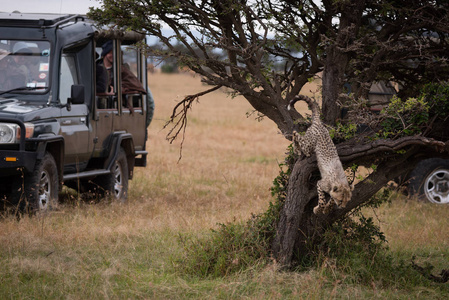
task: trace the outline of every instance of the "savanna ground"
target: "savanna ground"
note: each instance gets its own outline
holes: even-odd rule
[[[248,220],[254,214],[264,212],[272,198],[269,188],[279,172],[278,162],[282,162],[288,143],[269,120],[256,121],[254,115],[247,117],[252,108],[242,99],[228,97],[222,90],[203,97],[192,109],[180,160],[180,139],[171,145],[164,139],[168,131],[162,129],[175,103],[186,95],[207,89],[198,78],[185,74],[150,74],[150,86],[156,101],[155,118],[149,129],[148,150],[150,154],[147,168],[137,168],[129,189],[129,202],[125,205],[103,202],[87,203],[72,197],[50,213],[20,220],[5,214],[0,219],[0,299],[120,299],[124,298],[169,299],[201,298],[216,299],[299,299],[343,298],[446,299],[449,294],[449,283],[435,284],[418,275],[404,278],[399,274],[393,282],[379,281],[374,275],[370,284],[360,284],[351,273],[359,271],[337,268],[335,260],[325,260],[320,264],[301,272],[279,272],[275,264],[257,264],[245,271],[218,278],[201,278],[181,272],[185,238],[205,236],[220,223]],[[396,197],[376,211],[367,211],[385,233],[393,262],[409,264],[413,255],[420,264],[430,263],[436,266],[435,274],[443,268],[449,268],[449,205],[439,206]]]

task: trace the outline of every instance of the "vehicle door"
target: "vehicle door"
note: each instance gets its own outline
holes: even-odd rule
[[[65,172],[74,172],[84,170],[91,154],[90,148],[89,127],[89,122],[88,118],[89,112],[87,105],[84,103],[82,104],[72,105],[61,108],[60,126],[61,134],[64,138],[65,158]],[[62,106],[67,105],[68,100],[71,96],[71,89],[73,84],[79,84],[80,75],[77,66],[77,58],[76,51],[72,50],[64,50],[61,56],[59,80],[59,101]]]
[[[94,150],[93,157],[109,157],[109,151],[113,130],[114,115],[118,114],[117,96],[113,94],[108,94],[110,82],[106,79],[106,92],[99,92],[96,86],[94,125],[95,129],[94,146]],[[113,70],[106,70],[102,62],[102,57],[100,57],[101,51],[102,53],[101,42],[96,45],[97,62],[95,65],[95,71],[96,77],[101,75],[109,77],[108,72],[113,72]],[[101,72],[98,68],[102,68]]]

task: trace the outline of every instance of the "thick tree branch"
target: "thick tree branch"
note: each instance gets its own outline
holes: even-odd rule
[[[361,157],[366,158],[370,156],[376,155],[380,152],[386,152],[393,153],[410,146],[422,146],[441,152],[448,151],[447,145],[443,142],[421,136],[407,136],[394,140],[386,140],[382,139],[369,143],[360,145],[353,142],[338,145],[337,149],[340,158],[343,163],[355,160]]]

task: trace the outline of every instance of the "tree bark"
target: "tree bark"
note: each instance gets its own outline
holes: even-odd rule
[[[324,70],[323,71],[322,83],[323,87],[322,95],[323,99],[322,106],[322,112],[324,119],[324,123],[332,125],[335,124],[336,120],[340,117],[340,110],[337,103],[338,98],[343,85],[342,79],[348,60],[347,54],[340,53],[336,46],[330,46],[334,49],[329,49]]]
[[[305,206],[309,203],[311,194],[314,190],[309,184],[311,175],[317,168],[316,163],[312,157],[308,159],[299,159],[296,163],[289,178],[286,200],[282,209],[272,249],[274,256],[281,266],[289,266],[291,262],[298,238],[299,233],[298,229],[302,219]]]
[[[340,116],[340,110],[338,106],[339,95],[342,90],[345,77],[345,73],[351,58],[355,53],[351,50],[354,40],[356,40],[361,23],[361,19],[365,5],[365,0],[358,1],[352,1],[342,2],[336,5],[341,5],[341,15],[339,28],[334,39],[331,38],[328,42],[329,44],[326,48],[326,56],[324,66],[322,82],[323,87],[322,90],[323,101],[322,106],[322,111],[325,123],[333,125]],[[335,7],[335,2],[331,2],[325,1],[326,10],[332,11]]]

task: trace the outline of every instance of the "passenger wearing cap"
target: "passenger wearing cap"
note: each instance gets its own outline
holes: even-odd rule
[[[13,60],[14,62],[12,68],[15,69],[15,72],[18,72],[23,75],[23,79],[20,85],[25,85],[29,83],[33,82],[34,79],[30,71],[29,65],[30,61],[29,56],[33,54],[32,50],[28,47],[26,43],[21,41],[16,43],[13,47]]]
[[[30,75],[26,60],[23,56],[23,54],[27,55],[31,54],[31,50],[27,48],[26,43],[22,42],[17,42],[12,49],[12,53],[4,49],[0,49],[0,90],[4,91],[13,89],[18,88],[25,87],[29,81],[27,80],[32,77]]]

